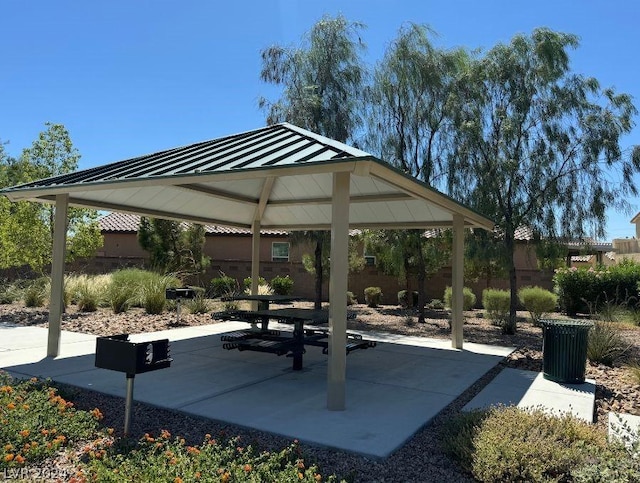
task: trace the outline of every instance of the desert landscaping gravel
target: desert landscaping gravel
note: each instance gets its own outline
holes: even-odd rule
[[[437,437],[447,419],[454,415],[505,367],[542,371],[542,330],[526,321],[526,313],[519,314],[517,335],[504,335],[477,311],[465,312],[464,341],[515,347],[515,351],[499,365],[480,379],[413,436],[406,444],[385,460],[377,460],[341,451],[302,444],[302,449],[308,460],[318,464],[323,474],[334,474],[355,482],[455,482],[474,481],[469,476],[460,471],[455,462],[441,451]],[[290,440],[282,437],[162,409],[135,402],[131,437],[138,438],[146,433],[157,434],[163,428],[183,437],[192,444],[200,443],[206,433],[214,434],[238,435],[243,443],[264,450],[276,450],[291,444]],[[640,328],[624,326],[623,335],[630,345],[625,359],[613,367],[587,364],[587,378],[596,379],[596,424],[605,427],[608,410],[640,415],[640,387],[633,382],[624,366],[625,362],[637,359],[640,353]],[[392,306],[370,308],[365,305],[356,305],[349,308],[357,314],[356,319],[349,321],[349,329],[384,331],[398,334],[449,339],[449,326],[446,311],[428,311],[426,323],[418,323],[415,313]],[[72,307],[63,315],[62,330],[101,335],[149,332],[175,328],[175,312],[151,316],[136,308],[117,316],[105,308],[89,313],[78,313]],[[118,431],[124,418],[123,399],[77,388],[65,387],[71,398],[81,410],[99,408],[105,416],[104,424]],[[20,303],[0,306],[0,322],[47,327],[47,309],[26,308]],[[180,315],[180,327],[215,323],[210,314],[190,314],[185,311]],[[63,454],[53,464],[72,467],[74,460]]]

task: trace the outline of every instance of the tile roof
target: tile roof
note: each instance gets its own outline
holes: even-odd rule
[[[140,215],[120,213],[114,212],[99,219],[98,221],[101,232],[114,233],[119,232],[136,233],[140,222]],[[251,230],[219,225],[205,225],[205,232],[208,234],[228,234],[251,235]],[[282,230],[261,230],[261,234],[266,235],[287,235],[289,232]]]

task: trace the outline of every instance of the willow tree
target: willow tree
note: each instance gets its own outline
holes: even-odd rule
[[[452,150],[454,107],[460,80],[469,62],[469,55],[463,49],[445,50],[435,47],[430,39],[432,32],[425,26],[413,24],[402,28],[376,67],[368,94],[368,133],[367,142],[370,149],[404,172],[433,186],[440,187],[446,179],[447,160]],[[424,322],[425,288],[426,276],[430,270],[429,264],[433,259],[424,255],[429,252],[439,255],[447,252],[432,250],[435,240],[422,236],[418,229],[407,233],[391,233],[381,238],[399,244],[404,260],[412,260],[411,271],[417,275],[419,320]],[[406,272],[410,267],[403,267],[398,259],[398,264],[389,265]],[[442,256],[438,256],[436,265],[440,266],[445,262]]]
[[[366,72],[361,56],[364,48],[358,33],[364,28],[362,24],[347,21],[343,16],[331,17],[325,16],[313,26],[297,47],[270,46],[261,52],[262,66],[260,77],[265,82],[282,88],[280,98],[273,102],[261,97],[258,106],[266,112],[268,125],[285,121],[344,143],[352,140],[361,123],[361,111],[360,96]],[[319,232],[306,232],[306,236],[315,246],[316,306],[321,303],[324,271],[322,264],[323,241],[327,234]]]
[[[613,89],[602,89],[597,79],[573,73],[570,68],[570,50],[578,47],[578,37],[541,28],[528,35],[517,35],[507,44],[498,44],[473,63],[465,80],[457,120],[456,153],[450,157],[449,182],[453,194],[497,222],[503,237],[511,291],[510,317],[502,329],[507,333],[515,333],[517,299],[514,254],[516,229],[520,226],[528,226],[546,238],[581,238],[586,235],[604,236],[605,210],[610,207],[626,208],[626,196],[638,193],[631,177],[640,170],[640,151],[626,157],[620,146],[621,137],[632,129],[632,118],[636,111],[629,95],[616,93]]]

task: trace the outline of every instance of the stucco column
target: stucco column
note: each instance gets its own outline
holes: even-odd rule
[[[463,325],[464,321],[463,308],[463,293],[464,279],[463,275],[464,253],[464,219],[462,215],[454,214],[453,219],[453,247],[452,270],[452,347],[458,349],[463,349]]]
[[[330,303],[329,320],[329,345],[327,406],[329,410],[340,411],[345,409],[346,397],[346,329],[347,305],[349,216],[349,204],[350,174],[347,172],[333,173],[332,223],[331,236],[329,299]]]
[[[68,194],[56,195],[52,258],[51,275],[51,290],[49,308],[49,320],[47,354],[48,357],[56,357],[59,353],[61,330],[61,318],[64,307],[63,299],[66,238],[66,233],[68,209]]]

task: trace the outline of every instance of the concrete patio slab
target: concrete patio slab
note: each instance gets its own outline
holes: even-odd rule
[[[292,359],[269,354],[223,350],[220,333],[247,328],[244,323],[228,322],[131,336],[132,342],[169,338],[171,355],[174,360],[170,368],[135,376],[134,400],[166,408],[274,433],[313,444],[330,446],[374,457],[387,457],[472,384],[498,363],[514,349],[468,344],[463,351],[451,349],[449,341],[373,333],[366,336],[380,341],[377,347],[354,352],[347,357],[347,407],[345,411],[327,411],[327,358],[318,347],[309,347],[304,356],[304,370],[292,371]],[[0,366],[16,376],[25,377],[38,376],[122,397],[126,392],[125,374],[94,367],[95,336],[62,332],[61,355],[56,358],[46,358],[46,329],[35,327],[12,327],[0,324],[2,332]]]
[[[540,408],[553,414],[559,415],[569,413],[589,423],[593,423],[595,400],[595,381],[587,378],[583,384],[567,384],[550,381],[544,378],[542,373],[508,368],[502,370],[480,393],[465,406],[462,410],[480,409],[499,404],[508,405],[516,405],[522,408]]]

